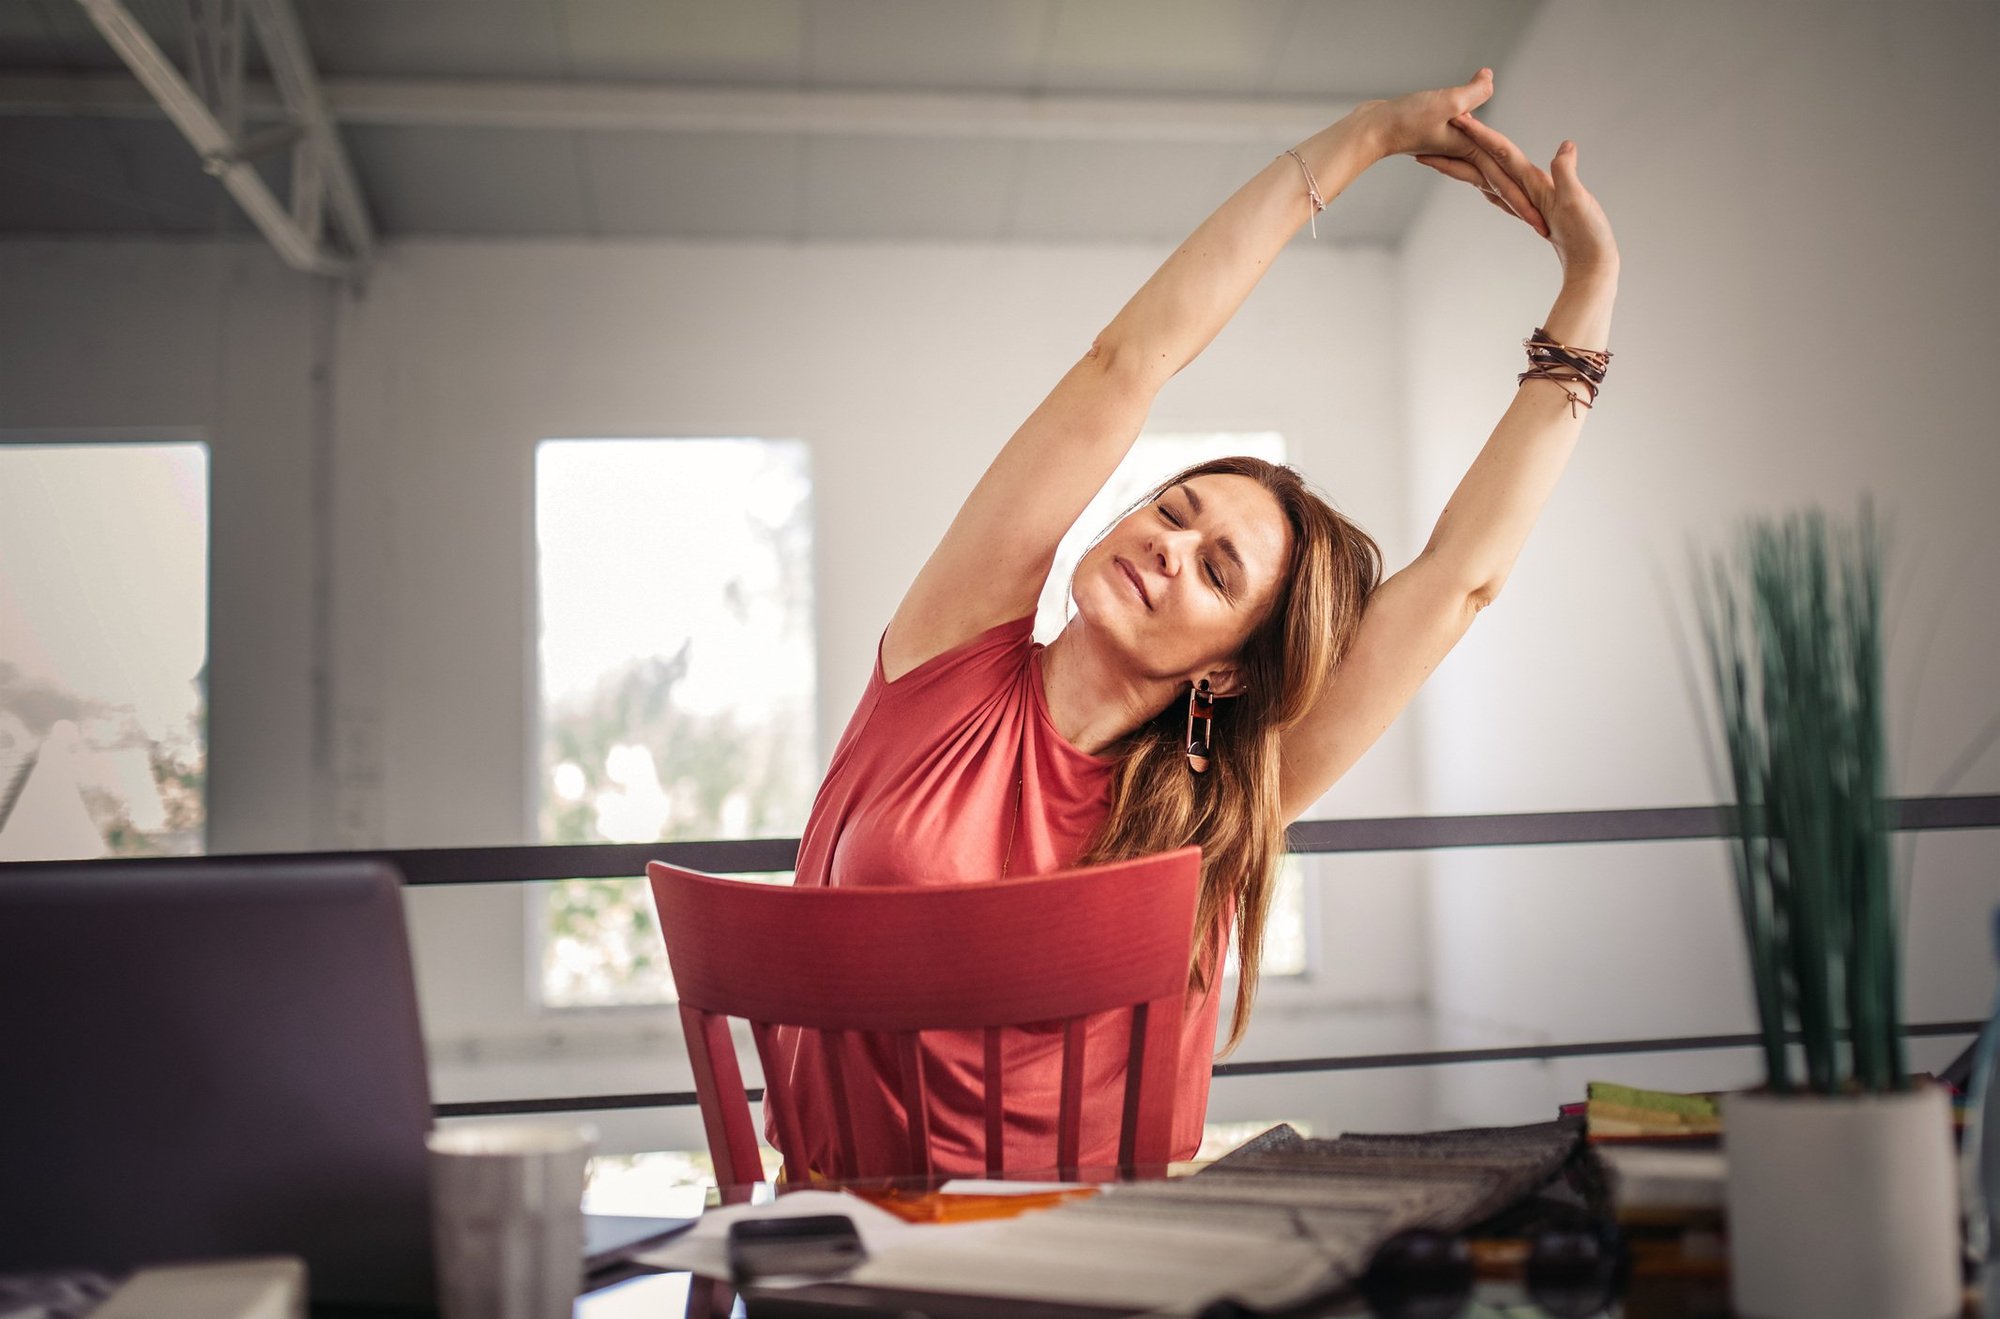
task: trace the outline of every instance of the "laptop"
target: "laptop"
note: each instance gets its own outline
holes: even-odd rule
[[[433,1303],[425,1141],[432,1111],[397,872],[373,861],[213,861],[0,865],[0,1238],[0,1273],[76,1268],[111,1272],[176,1260],[275,1253],[304,1257],[314,1304],[429,1309]]]

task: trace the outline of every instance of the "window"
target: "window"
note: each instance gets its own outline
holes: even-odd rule
[[[815,658],[813,644],[811,485],[807,448],[799,440],[725,439],[544,440],[536,456],[536,530],[539,562],[541,742],[539,836],[550,843],[792,836],[801,831],[817,783]],[[541,995],[552,1008],[668,1003],[674,997],[649,899],[640,880],[570,880],[551,886],[543,910]]]
[[[1077,562],[1101,534],[1166,478],[1193,464],[1219,457],[1245,455],[1282,463],[1286,457],[1283,435],[1273,432],[1152,434],[1143,435],[1059,545],[1053,570],[1039,602],[1035,632],[1039,640],[1050,641],[1061,629],[1070,609],[1069,584]],[[1301,976],[1308,970],[1307,900],[1299,857],[1287,857],[1277,881],[1267,927],[1262,972],[1267,977]],[[1226,972],[1233,975],[1237,960],[1232,949]]]
[[[0,445],[0,861],[200,853],[205,845],[205,681],[208,587],[208,458],[205,444],[191,443]]]

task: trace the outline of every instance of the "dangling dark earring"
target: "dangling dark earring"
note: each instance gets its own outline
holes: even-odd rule
[[[1211,750],[1211,735],[1214,701],[1209,681],[1203,678],[1192,688],[1189,696],[1186,753],[1191,772],[1200,774],[1207,772]]]

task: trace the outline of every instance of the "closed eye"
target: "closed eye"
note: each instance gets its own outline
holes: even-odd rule
[[[1230,596],[1228,585],[1212,560],[1203,558],[1202,565],[1206,576],[1214,589],[1226,598]],[[1156,509],[1168,524],[1177,528],[1187,526],[1186,520],[1175,510],[1163,500],[1156,504]]]

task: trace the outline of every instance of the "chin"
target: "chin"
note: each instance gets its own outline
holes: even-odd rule
[[[1133,593],[1128,581],[1107,554],[1101,561],[1087,560],[1080,564],[1071,582],[1071,595],[1077,614],[1093,627],[1116,633],[1127,633],[1136,619],[1141,619],[1149,613],[1146,607]]]
[[[1146,649],[1151,612],[1134,594],[1128,581],[1107,555],[1101,563],[1088,564],[1089,571],[1079,570],[1072,582],[1071,594],[1077,618],[1094,633],[1139,661]]]

